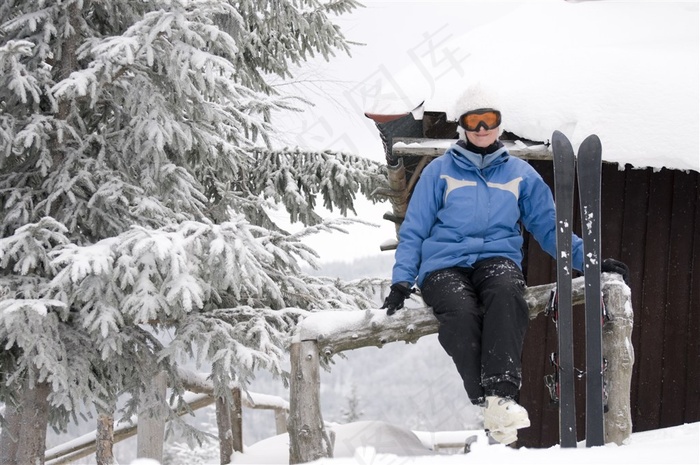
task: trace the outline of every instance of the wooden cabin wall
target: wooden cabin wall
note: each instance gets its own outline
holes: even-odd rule
[[[603,208],[601,221],[603,258],[616,258],[626,263],[631,269],[630,282],[634,312],[633,346],[635,353],[631,398],[634,431],[651,430],[700,420],[700,173],[671,170],[634,169],[630,167],[621,170],[617,164],[605,164],[603,172]],[[547,447],[558,443],[558,408],[551,404],[544,383],[544,376],[555,371],[548,359],[557,346],[556,329],[552,321],[542,315],[532,322],[528,330],[523,358],[523,387],[520,400],[530,413],[533,426],[520,432],[519,445],[530,447]],[[540,249],[537,243],[526,236],[526,269],[528,286],[555,281],[554,260]],[[585,368],[585,351],[583,307],[575,307],[575,365],[581,369]],[[579,439],[585,438],[585,379],[576,382]],[[531,161],[549,185],[553,187],[553,170],[551,161]],[[575,231],[580,232],[580,218],[577,210]]]

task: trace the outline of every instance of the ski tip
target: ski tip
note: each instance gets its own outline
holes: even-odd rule
[[[599,137],[599,136],[595,134],[591,134],[585,138],[581,144],[581,146],[590,146],[599,149],[603,146]]]
[[[553,152],[556,154],[571,154],[573,157],[573,148],[571,143],[567,136],[561,132],[557,130],[555,130],[552,135],[551,143]]]
[[[562,141],[567,140],[568,142],[568,139],[566,135],[560,131],[559,130],[555,130],[552,135],[552,141],[558,140]]]

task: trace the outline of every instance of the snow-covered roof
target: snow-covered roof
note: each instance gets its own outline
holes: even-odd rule
[[[485,83],[499,93],[504,129],[526,139],[537,141],[549,140],[554,129],[562,131],[571,139],[575,147],[590,133],[600,135],[606,161],[636,166],[700,171],[700,71],[698,2],[567,2],[559,0],[526,3],[507,16],[479,27],[451,40],[443,49],[454,50],[453,57],[463,57],[449,73],[430,64],[434,57],[426,55],[423,63],[396,72],[381,98],[368,103],[367,113],[407,113],[422,101],[424,111],[446,111],[449,120],[456,118],[454,102],[468,85],[474,82]],[[430,80],[425,78],[425,71],[436,70]]]

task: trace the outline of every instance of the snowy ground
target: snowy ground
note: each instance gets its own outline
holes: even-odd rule
[[[700,422],[669,428],[633,434],[624,446],[608,445],[603,447],[587,448],[581,443],[577,449],[563,449],[557,446],[545,449],[515,449],[500,445],[489,445],[482,432],[452,432],[440,433],[442,441],[455,439],[459,441],[472,434],[478,434],[478,440],[471,448],[471,452],[466,455],[453,451],[439,453],[438,457],[428,447],[435,439],[436,433],[413,432],[380,422],[359,422],[351,424],[335,426],[336,459],[320,459],[313,463],[317,465],[385,465],[486,464],[490,465],[503,464],[533,465],[554,464],[613,464],[618,465],[631,464],[700,464]],[[288,464],[288,435],[281,435],[261,441],[247,448],[246,453],[235,455],[233,464]]]

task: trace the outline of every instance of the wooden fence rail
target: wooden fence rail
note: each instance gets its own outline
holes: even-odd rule
[[[423,336],[437,332],[438,323],[429,308],[403,310],[388,318],[384,310],[313,313],[298,325],[293,336],[290,354],[291,362],[290,406],[288,427],[290,436],[290,464],[310,462],[333,454],[332,440],[325,430],[320,407],[320,386],[319,367],[322,357],[329,357],[340,352],[367,346],[378,346],[397,341],[413,342]],[[606,442],[621,445],[632,432],[630,397],[630,388],[634,355],[631,340],[633,313],[630,290],[618,275],[605,273],[602,278],[603,296],[609,318],[605,325],[603,338],[604,356],[608,361],[606,376],[610,390],[608,394],[608,411],[605,415]],[[544,311],[555,284],[528,287],[525,295],[532,319]],[[573,304],[584,303],[584,279],[573,279]]]
[[[96,430],[45,451],[45,465],[58,465],[67,464],[96,453],[97,447],[97,438],[100,433]],[[242,406],[253,409],[274,410],[275,420],[277,434],[281,434],[286,432],[288,405],[283,399],[273,396],[248,392],[247,394],[240,396]],[[199,384],[188,386],[190,391],[185,398],[189,408],[179,411],[181,415],[209,406],[217,402],[217,398],[211,395],[212,390]],[[139,440],[143,442],[152,442],[151,430],[138,431],[139,420],[135,418],[127,422],[117,422],[113,430],[112,443],[117,443],[134,436],[138,434],[142,436]],[[162,450],[162,441],[159,446]],[[161,421],[165,422],[164,416]],[[160,427],[156,428],[160,432]]]

